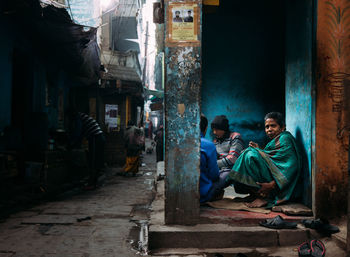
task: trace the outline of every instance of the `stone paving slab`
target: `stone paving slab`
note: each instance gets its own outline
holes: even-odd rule
[[[145,156],[144,161],[148,170],[144,176],[127,178],[108,174],[105,183],[97,190],[86,192],[76,190],[54,201],[34,206],[22,212],[13,215],[0,224],[0,257],[120,257],[131,257],[140,256],[130,243],[137,242],[139,228],[132,219],[147,218],[147,214],[142,212],[142,206],[150,206],[154,193],[154,178],[156,170],[155,154]],[[90,217],[91,219],[80,222],[76,218]],[[143,173],[147,170],[142,167],[139,171]]]
[[[1,253],[0,251],[0,257],[11,257],[16,253]]]
[[[24,218],[21,223],[24,224],[55,224],[68,225],[73,224],[77,222],[77,219],[82,217],[82,215],[38,215],[36,216],[31,217],[27,218]]]

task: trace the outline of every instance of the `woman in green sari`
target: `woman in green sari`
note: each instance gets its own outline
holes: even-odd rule
[[[241,193],[250,193],[255,198],[252,202],[245,204],[249,207],[272,207],[288,200],[293,196],[294,190],[298,180],[301,167],[301,159],[298,152],[295,140],[291,133],[285,130],[285,126],[282,114],[277,112],[270,112],[265,117],[265,131],[267,135],[271,140],[263,150],[255,142],[250,142],[248,147],[239,157],[236,161],[227,179],[233,182],[236,192]]]

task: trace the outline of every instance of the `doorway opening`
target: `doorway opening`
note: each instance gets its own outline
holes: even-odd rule
[[[313,28],[312,23],[313,5],[304,1],[280,1],[276,0],[268,1],[253,0],[242,2],[222,0],[219,6],[214,8],[203,7],[202,46],[202,75],[201,112],[208,118],[209,124],[206,138],[212,140],[214,136],[210,128],[210,123],[216,115],[226,115],[229,121],[230,130],[238,132],[242,135],[246,148],[250,140],[256,142],[261,146],[265,146],[268,142],[264,129],[264,115],[273,111],[281,112],[286,118],[287,129],[295,136],[302,152],[303,164],[301,188],[304,192],[302,203],[311,208],[311,174],[312,122],[313,118],[312,107],[312,70]]]

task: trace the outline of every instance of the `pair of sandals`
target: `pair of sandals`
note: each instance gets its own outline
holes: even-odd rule
[[[301,257],[309,257],[307,256],[316,257],[324,257],[326,253],[326,249],[324,245],[321,240],[314,239],[314,240],[303,242],[298,248],[298,256]]]
[[[328,220],[318,219],[305,219],[307,220],[302,220],[301,223],[307,228],[315,229],[319,233],[324,235],[329,236],[332,234],[340,232],[339,228],[336,226],[329,224]],[[259,223],[262,226],[273,229],[292,229],[297,228],[297,223],[295,222],[291,222],[285,221],[279,214],[275,217],[270,219],[267,219]]]

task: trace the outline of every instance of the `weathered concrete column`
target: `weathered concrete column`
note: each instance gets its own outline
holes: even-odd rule
[[[199,189],[198,191],[199,177],[200,130],[199,126],[200,114],[201,57],[201,16],[202,0],[186,1],[178,1],[166,0],[165,5],[166,28],[165,33],[166,40],[165,45],[166,81],[165,82],[165,169],[166,173],[165,188],[165,224],[196,224],[199,217]]]

